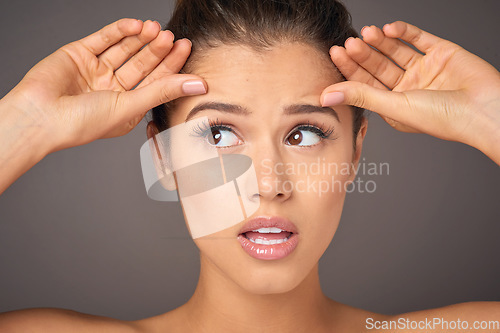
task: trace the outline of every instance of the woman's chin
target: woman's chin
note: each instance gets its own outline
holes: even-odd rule
[[[296,267],[288,268],[267,267],[263,268],[254,268],[251,272],[247,271],[248,274],[238,274],[238,276],[234,277],[235,282],[244,290],[248,292],[248,293],[262,295],[287,293],[296,288],[305,279],[308,274],[304,274],[304,270],[297,270]]]
[[[300,280],[294,283],[289,280],[287,284],[280,283],[277,281],[251,281],[240,286],[249,293],[254,294],[261,295],[280,294],[289,292],[297,287],[300,283]]]
[[[304,249],[299,246],[293,251],[284,257],[279,259],[267,260],[255,258],[245,251],[237,239],[221,232],[215,236],[199,238],[194,241],[200,250],[201,270],[200,274],[204,276],[219,276],[224,283],[226,289],[232,285],[241,290],[250,294],[265,295],[286,293],[296,289],[306,278],[314,276],[314,270],[322,253],[304,253]]]

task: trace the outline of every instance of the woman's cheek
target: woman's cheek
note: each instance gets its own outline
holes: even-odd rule
[[[350,158],[352,153],[346,149],[342,151],[332,149],[329,154],[323,154],[323,156],[314,160],[309,158],[307,172],[302,172],[295,177],[296,187],[294,195],[296,204],[302,208],[300,210],[308,213],[302,216],[305,221],[311,221],[305,225],[308,232],[316,242],[322,243],[317,249],[323,251],[328,246],[338,226],[342,211],[346,193],[350,189],[349,185],[349,181],[353,172],[353,167]]]
[[[349,189],[349,183],[354,173],[354,167],[352,161],[352,150],[348,149],[347,145],[341,142],[333,142],[325,149],[321,149],[315,154],[311,153],[303,156],[301,160],[295,163],[293,175],[288,178],[293,181],[296,194],[304,197],[308,197],[312,200],[329,201],[330,203],[339,201],[343,202],[343,198]]]

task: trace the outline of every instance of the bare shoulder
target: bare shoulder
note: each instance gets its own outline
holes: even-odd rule
[[[63,332],[73,332],[77,333],[84,332],[133,333],[139,333],[139,329],[133,322],[123,321],[111,318],[86,314],[70,310],[51,308],[35,308],[6,312],[0,314],[0,332],[5,333],[30,332],[36,333],[40,332],[50,332],[54,333]]]
[[[419,330],[442,332],[456,332],[469,330],[474,331],[480,331],[500,333],[500,302],[495,302],[470,302],[460,303],[442,307],[412,312],[391,316],[390,321],[396,324],[399,332],[403,332]]]
[[[140,330],[140,332],[161,333],[167,332],[172,333],[179,333],[192,332],[193,330],[191,326],[191,319],[188,314],[190,311],[188,307],[185,304],[165,313],[156,316],[150,317],[135,321],[134,323]]]
[[[332,325],[329,332],[370,332],[377,331],[368,328],[369,322],[378,322],[389,321],[390,315],[381,314],[358,308],[331,300],[331,309],[330,309],[332,321]]]

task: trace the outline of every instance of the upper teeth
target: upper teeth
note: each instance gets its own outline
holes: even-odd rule
[[[280,233],[284,230],[278,228],[272,227],[268,228],[260,228],[256,230],[252,230],[252,232],[265,233]]]

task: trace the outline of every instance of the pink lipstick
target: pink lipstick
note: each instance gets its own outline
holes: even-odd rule
[[[271,216],[258,216],[245,223],[237,237],[242,247],[248,254],[254,258],[264,260],[274,260],[284,258],[294,250],[298,243],[298,232],[296,226],[286,218]]]

